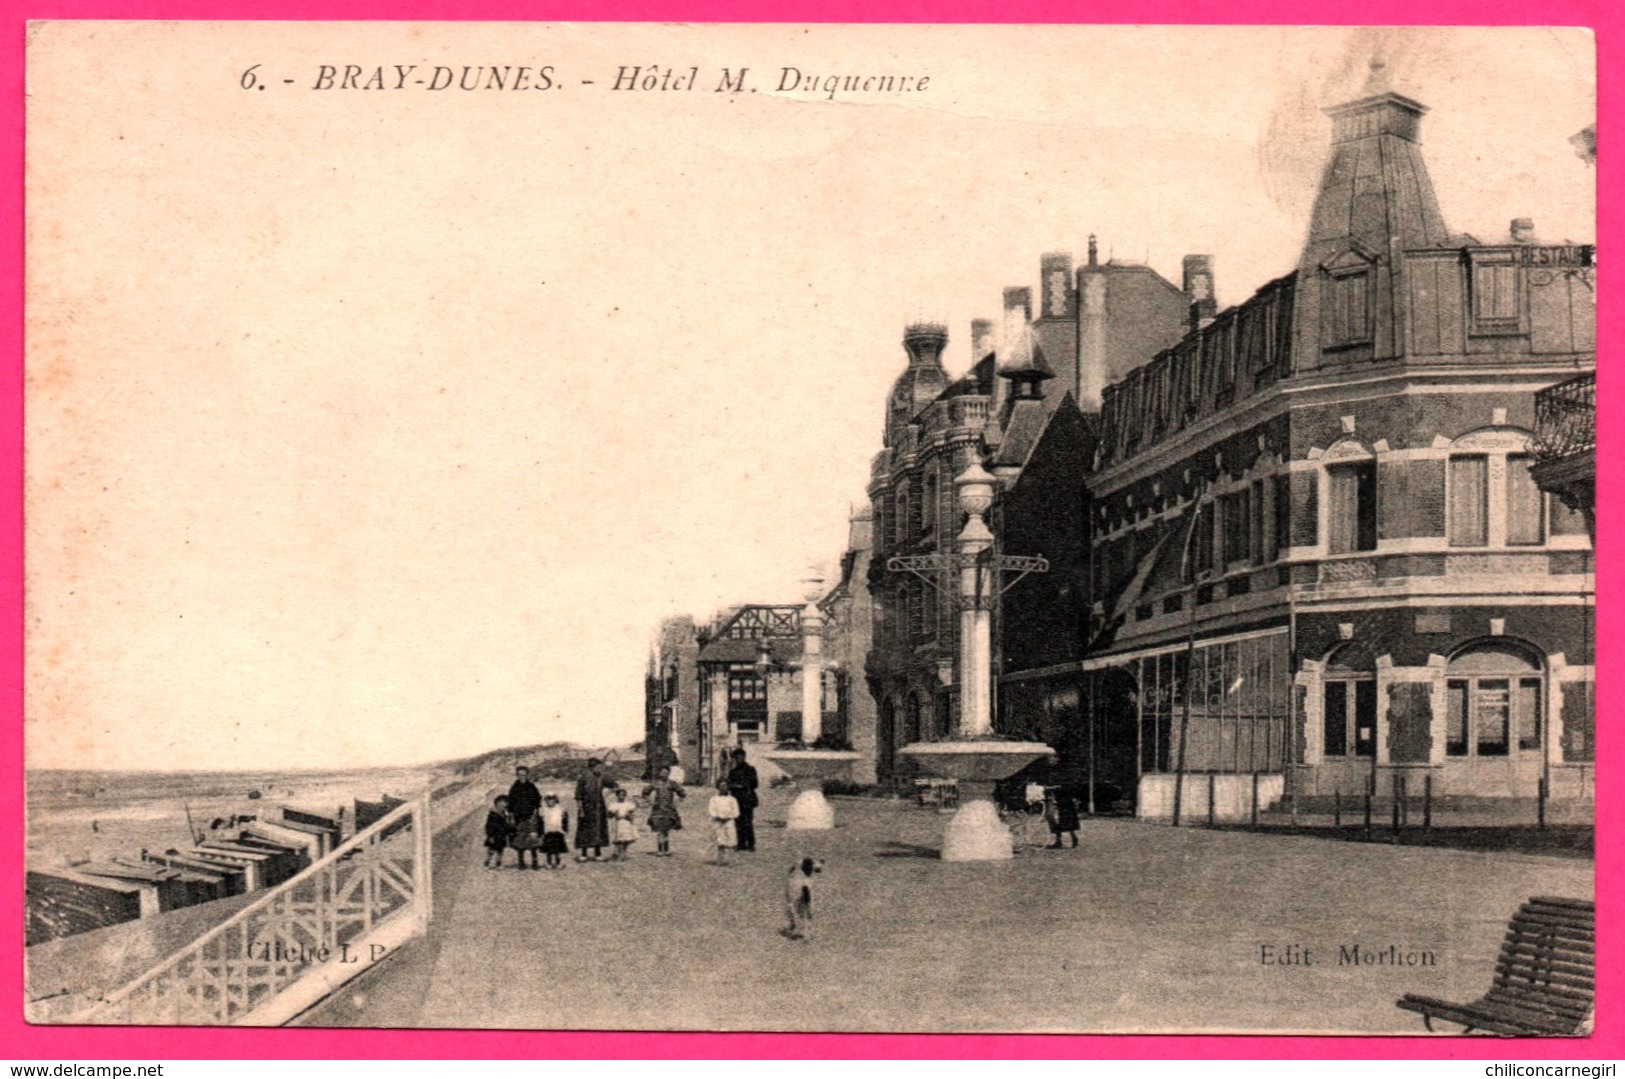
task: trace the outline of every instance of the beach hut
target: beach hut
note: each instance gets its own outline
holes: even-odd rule
[[[26,944],[31,945],[138,919],[141,915],[141,896],[136,886],[104,878],[89,877],[64,868],[54,868],[48,871],[28,870],[25,875]]]
[[[226,862],[243,867],[247,874],[247,890],[255,891],[270,887],[274,882],[271,878],[277,871],[273,853],[262,848],[255,848],[225,840],[209,840],[193,849],[192,853],[207,860]]]
[[[356,832],[360,832],[372,826],[405,803],[403,799],[395,798],[386,794],[382,796],[380,801],[374,802],[356,799],[354,815]]]
[[[221,898],[248,892],[248,871],[246,866],[209,860],[197,855],[182,854],[172,849],[159,854],[144,851],[144,859],[174,868],[213,875],[218,881]]]
[[[304,830],[314,830],[318,833],[327,836],[322,853],[324,856],[338,846],[342,838],[342,807],[332,815],[325,814],[295,807],[283,806],[281,825]]]
[[[224,898],[226,893],[222,875],[210,872],[169,865],[149,859],[144,850],[139,858],[115,857],[111,859],[113,864],[138,869],[148,869],[170,874],[185,885],[187,901],[183,905],[189,906]]]
[[[115,880],[136,888],[140,898],[140,915],[146,917],[190,905],[188,886],[174,871],[161,867],[143,867],[124,865],[110,861],[95,861],[72,867],[79,875]]]

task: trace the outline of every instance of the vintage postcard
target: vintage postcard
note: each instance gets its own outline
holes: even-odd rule
[[[1586,29],[42,21],[29,27],[26,79],[26,1002],[31,1024],[672,1031],[1586,1035],[1594,1013],[1596,47]]]

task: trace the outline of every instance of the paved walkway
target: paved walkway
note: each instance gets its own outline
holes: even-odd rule
[[[783,820],[785,800],[774,791],[760,813],[760,852],[738,855],[732,868],[712,866],[701,807],[688,805],[674,858],[653,857],[653,839],[639,840],[630,862],[535,872],[483,870],[475,820],[437,846],[437,913],[433,933],[308,1017],[315,1024],[468,1028],[951,1031],[1309,1031],[1421,1033],[1415,1017],[1392,1006],[1406,990],[1469,998],[1486,988],[1507,918],[1530,894],[1592,895],[1592,863],[1581,859],[1338,843],[1301,837],[1169,828],[1127,820],[1085,820],[1078,851],[1031,850],[1007,864],[943,864],[934,855],[944,817],[898,803],[837,799],[839,826],[833,833],[791,833],[768,822]],[[784,874],[802,850],[827,858],[816,940],[801,944],[780,937]],[[1339,965],[1339,948],[1354,945],[1374,955],[1432,952],[1435,966]],[[1263,964],[1265,945],[1279,958],[1311,953],[1309,966]]]

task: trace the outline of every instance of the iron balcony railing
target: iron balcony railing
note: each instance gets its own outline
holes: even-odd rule
[[[1550,461],[1595,451],[1595,373],[1591,372],[1567,380],[1538,392],[1535,397],[1536,427],[1532,448],[1540,461]]]

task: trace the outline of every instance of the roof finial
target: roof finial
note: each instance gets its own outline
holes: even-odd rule
[[[1388,78],[1386,61],[1380,50],[1374,53],[1369,63],[1369,73],[1363,93],[1369,95],[1388,93],[1391,89]]]

